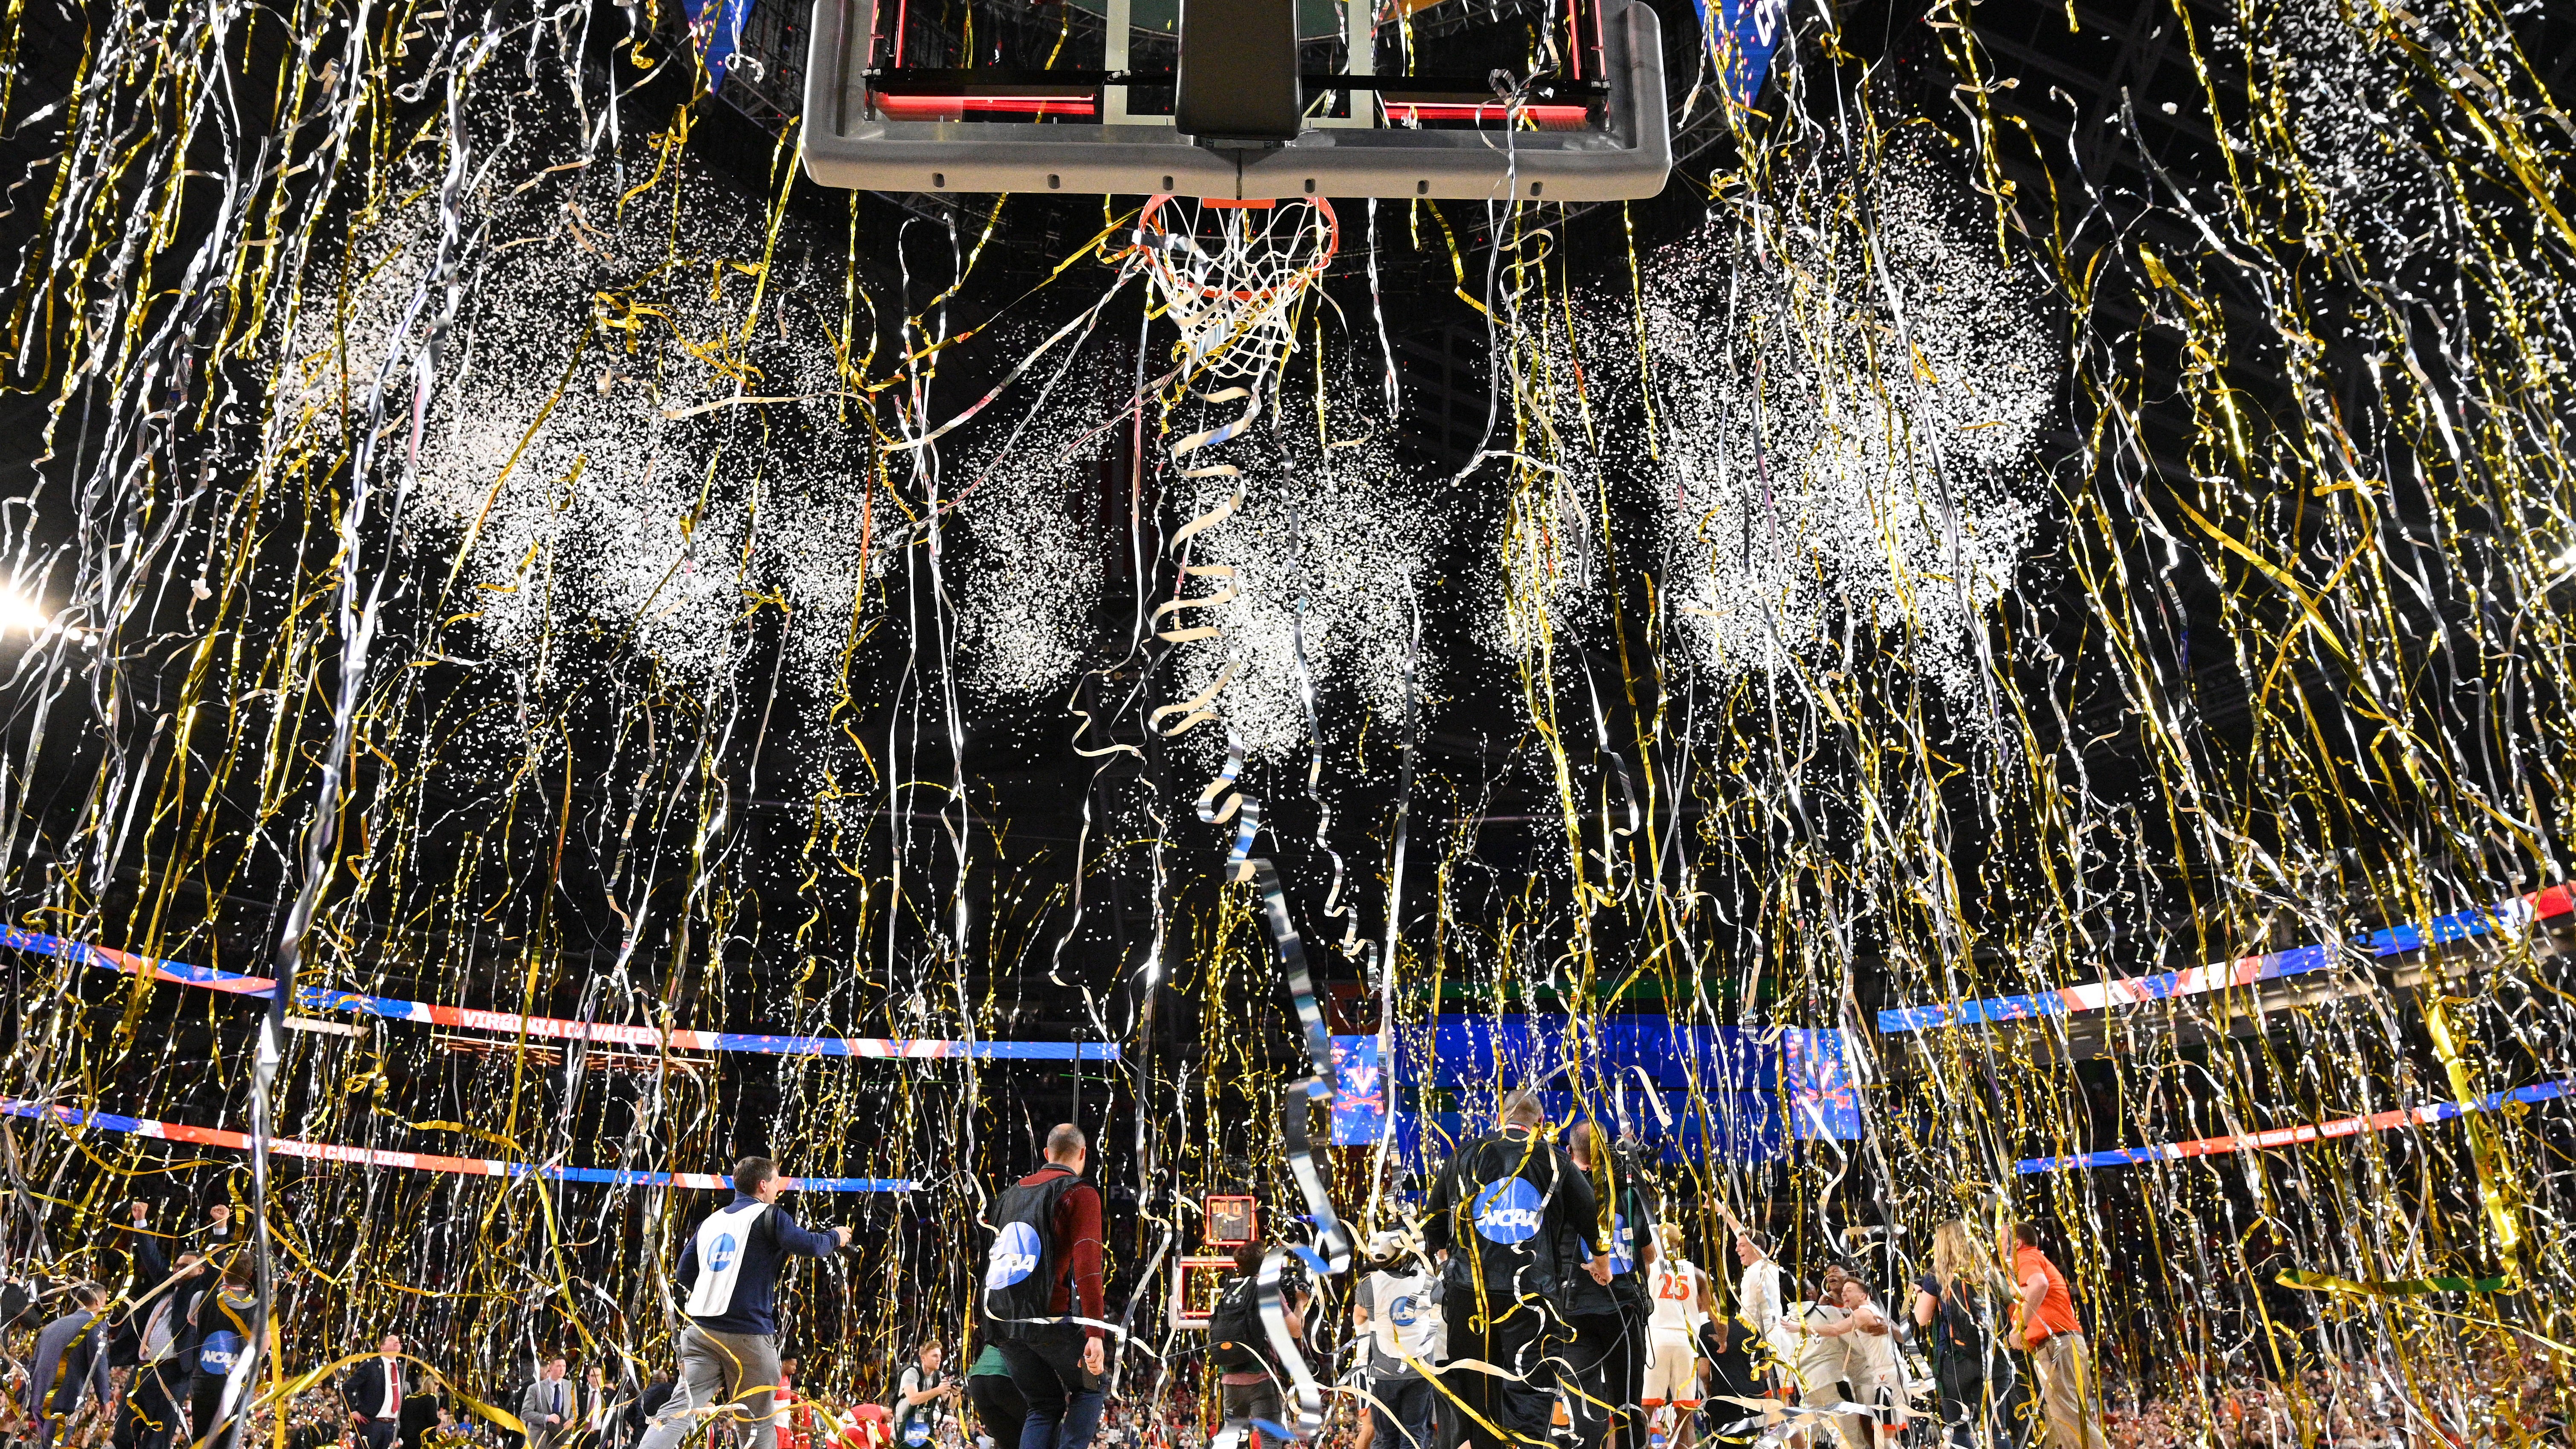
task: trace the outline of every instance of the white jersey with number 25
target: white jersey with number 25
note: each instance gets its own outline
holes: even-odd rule
[[[1649,1271],[1649,1288],[1654,1308],[1652,1326],[1655,1332],[1686,1336],[1694,1332],[1705,1316],[1699,1305],[1703,1275],[1689,1260],[1674,1257],[1659,1258]]]

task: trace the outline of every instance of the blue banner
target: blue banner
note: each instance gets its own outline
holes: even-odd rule
[[[1773,56],[1785,36],[1788,23],[1788,0],[1721,0],[1718,19],[1711,21],[1708,0],[1699,0],[1704,33],[1709,39],[1711,57],[1729,95],[1738,105],[1750,106],[1767,77]]]
[[[1585,1045],[1569,1035],[1565,1016],[1510,1013],[1495,1015],[1445,1014],[1434,1019],[1426,1058],[1419,1065],[1432,1088],[1489,1095],[1494,1082],[1570,1087],[1579,1049],[1586,1081],[1607,1084],[1614,1076],[1627,1090],[1675,1092],[1764,1092],[1777,1090],[1782,1082],[1783,1038],[1794,1030],[1781,1027],[1679,1023],[1662,1014],[1626,1013],[1599,1018]]]
[[[1791,1139],[1777,1093],[1716,1092],[1703,1094],[1671,1093],[1661,1097],[1661,1113],[1632,1092],[1614,1105],[1628,1113],[1622,1121],[1605,1101],[1591,1104],[1595,1115],[1621,1139],[1637,1141],[1661,1161],[1747,1167],[1785,1156]],[[1398,1140],[1402,1155],[1434,1168],[1460,1145],[1494,1129],[1491,1111],[1434,1113],[1426,1120],[1407,1115],[1399,1119]],[[1542,1093],[1549,1120],[1561,1124],[1574,1120],[1582,1110],[1571,1093]]]
[[[1334,1082],[1331,1109],[1331,1145],[1339,1146],[1375,1144],[1383,1138],[1386,1128],[1386,1094],[1377,1035],[1334,1035],[1329,1039]]]
[[[1789,1102],[1791,1135],[1800,1140],[1852,1140],[1863,1136],[1857,1079],[1846,1053],[1847,1042],[1843,1032],[1831,1030],[1789,1030],[1782,1033],[1783,1080]]]
[[[1535,1084],[1551,1121],[1566,1123],[1587,1112],[1617,1134],[1656,1149],[1668,1160],[1711,1160],[1744,1165],[1775,1159],[1797,1141],[1857,1139],[1865,1132],[1859,1086],[1866,1064],[1854,1059],[1855,1041],[1840,1029],[1677,1023],[1665,1016],[1640,1013],[1606,1016],[1582,1039],[1570,1037],[1564,1017],[1507,1013],[1488,1016],[1444,1015],[1434,1019],[1427,1039],[1408,1046],[1403,1060],[1431,1090],[1452,1096],[1455,1110],[1433,1113],[1424,1150],[1436,1162],[1459,1142],[1491,1130],[1496,1085]],[[1577,1063],[1588,1103],[1576,1096]]]
[[[720,89],[731,61],[737,51],[743,27],[750,12],[752,0],[692,0],[691,29],[699,48],[710,94]]]

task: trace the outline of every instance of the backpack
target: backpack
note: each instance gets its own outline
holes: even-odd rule
[[[939,1387],[938,1381],[922,1379],[916,1365],[907,1367],[898,1375],[895,1387],[884,1405],[895,1442],[901,1444],[917,1442],[912,1438],[913,1427],[917,1422],[921,1427],[921,1442],[926,1442],[938,1407],[935,1401],[908,1409],[903,1401],[908,1393]]]
[[[1242,1372],[1265,1367],[1267,1333],[1258,1316],[1254,1276],[1244,1275],[1229,1281],[1211,1313],[1207,1331],[1213,1363],[1223,1372]]]
[[[1954,1283],[1939,1295],[1935,1326],[1933,1359],[1936,1373],[1958,1376],[1983,1375],[1988,1346],[1986,1326],[1981,1322],[1983,1306],[1981,1295],[1963,1283]]]
[[[1019,1341],[1068,1317],[1055,1312],[1050,1304],[1055,1286],[1064,1273],[1053,1231],[1055,1208],[1064,1196],[1088,1183],[1069,1171],[1034,1185],[1016,1184],[999,1197],[992,1214],[996,1235],[989,1251],[985,1280],[985,1312],[992,1327],[992,1338]]]

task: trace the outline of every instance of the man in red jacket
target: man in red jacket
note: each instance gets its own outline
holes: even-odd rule
[[[1045,1143],[1046,1163],[1004,1192],[991,1211],[996,1233],[985,1278],[988,1338],[999,1348],[1028,1410],[1017,1449],[1088,1449],[1103,1410],[1106,1324],[1103,1298],[1102,1203],[1098,1190],[1081,1176],[1087,1164],[1087,1138],[1070,1123],[1054,1126]]]

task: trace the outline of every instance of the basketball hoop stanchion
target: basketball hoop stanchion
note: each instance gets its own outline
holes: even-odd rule
[[[1197,213],[1179,227],[1172,220],[1187,203],[1172,194],[1152,195],[1140,212],[1130,250],[1143,258],[1168,320],[1178,329],[1190,357],[1217,377],[1247,376],[1262,371],[1294,326],[1295,303],[1302,293],[1321,278],[1337,254],[1340,237],[1337,215],[1322,197],[1244,202],[1221,199],[1199,201]]]

